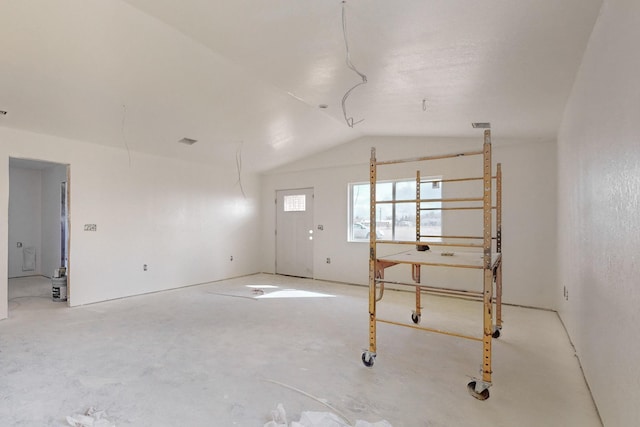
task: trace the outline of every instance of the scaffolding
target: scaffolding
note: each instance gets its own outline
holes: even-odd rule
[[[482,374],[480,378],[474,378],[467,385],[468,392],[477,399],[484,400],[489,399],[489,388],[492,384],[492,340],[500,336],[502,325],[502,180],[501,164],[497,164],[495,176],[492,172],[491,143],[491,130],[485,129],[483,150],[444,155],[385,161],[377,161],[375,148],[371,148],[370,175],[369,295],[369,347],[361,356],[365,366],[372,367],[377,354],[376,335],[377,323],[396,325],[482,342]],[[416,173],[416,200],[378,201],[376,197],[377,171],[379,166],[459,158],[469,156],[482,156],[483,172],[481,177],[428,180],[428,182],[451,183],[482,181],[483,193],[477,197],[467,197],[428,199],[421,198],[421,183],[423,183],[419,169]],[[482,337],[421,326],[421,293],[436,294],[474,299],[483,302]],[[421,212],[432,210],[483,210],[482,236],[421,234]],[[376,216],[377,206],[382,203],[408,203],[416,203],[416,226],[415,241],[384,240],[378,239],[376,231],[377,220]],[[421,269],[425,267],[445,267],[483,270],[483,291],[448,288],[421,283]],[[415,286],[415,308],[411,316],[412,324],[377,318],[377,305],[384,296],[385,284]],[[410,265],[413,283],[385,280],[385,270],[396,265]],[[379,245],[410,245],[415,247],[393,255],[377,256],[377,247]],[[438,247],[455,248],[456,252],[431,250],[431,246]],[[439,201],[441,207],[422,207]],[[492,235],[492,226],[495,218],[496,234]],[[492,186],[495,180],[495,200]],[[481,241],[481,243],[471,243],[463,241]],[[470,205],[459,205],[470,201]]]

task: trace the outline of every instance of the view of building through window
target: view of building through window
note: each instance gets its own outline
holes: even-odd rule
[[[416,237],[416,202],[403,202],[403,200],[416,200],[416,179],[407,179],[382,182],[376,183],[376,195],[377,201],[396,201],[397,203],[380,204],[376,205],[376,233],[378,239],[390,240],[415,241]],[[349,185],[349,204],[350,208],[349,221],[349,241],[364,241],[369,239],[370,231],[370,183],[354,183]],[[420,221],[421,235],[441,235],[441,210],[423,210],[420,214]],[[422,199],[441,199],[441,186],[439,182],[422,182],[420,190]],[[421,204],[421,208],[441,208],[441,202],[426,202]]]

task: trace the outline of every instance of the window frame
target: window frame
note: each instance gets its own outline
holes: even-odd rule
[[[363,186],[366,190],[366,200],[369,200],[370,188],[370,182],[349,182],[347,188],[347,201],[348,205],[347,214],[347,243],[359,243],[368,242],[370,238],[354,238],[354,225],[361,224],[365,226],[370,219],[368,213],[370,202],[366,204],[368,205],[366,218],[356,221],[355,214],[356,209],[354,205],[355,201],[354,190],[355,186]],[[415,184],[416,178],[398,178],[389,180],[378,180],[375,185],[391,184],[391,199],[377,197],[378,201],[383,200],[399,201],[408,200],[415,200],[415,195],[408,199],[404,198],[400,199],[397,198],[397,183],[411,183]],[[394,240],[396,236],[396,230],[398,225],[397,212],[397,206],[402,203],[390,203],[391,209],[391,220],[383,220],[380,218],[376,218],[378,224],[382,221],[390,221],[390,236],[378,236],[378,240]],[[442,176],[421,177],[424,186],[425,182],[434,181],[439,183],[437,187],[439,191],[438,198],[442,198],[443,187],[441,182]],[[442,231],[442,211],[433,211],[439,213],[439,219],[440,235]],[[442,206],[442,202],[430,202],[433,203]],[[411,240],[415,240],[415,232],[414,232]],[[378,197],[380,192],[377,188],[376,193]],[[415,226],[415,215],[414,217],[414,228]],[[376,228],[377,233],[379,228]]]

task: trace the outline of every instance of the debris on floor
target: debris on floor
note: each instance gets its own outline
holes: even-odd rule
[[[75,427],[115,427],[115,424],[109,421],[106,417],[106,411],[102,410],[97,410],[93,407],[91,407],[83,414],[75,414],[71,416],[67,416],[66,419],[70,426]]]
[[[358,420],[353,424],[333,413],[327,412],[316,412],[308,411],[302,412],[299,421],[292,421],[289,425],[287,418],[286,413],[282,404],[278,404],[277,408],[271,412],[272,416],[272,420],[265,424],[264,427],[392,427],[392,425],[385,420],[374,423]]]

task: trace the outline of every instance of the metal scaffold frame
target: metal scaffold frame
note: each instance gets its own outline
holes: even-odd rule
[[[483,151],[476,151],[389,161],[377,161],[375,148],[371,148],[370,169],[370,213],[369,270],[369,348],[361,354],[364,365],[372,368],[377,354],[377,322],[412,328],[482,342],[482,375],[467,384],[469,394],[481,400],[489,399],[489,388],[492,384],[492,340],[499,337],[502,329],[502,179],[501,164],[497,164],[495,176],[492,172],[491,141],[490,129],[485,129]],[[483,172],[481,177],[444,179],[434,180],[440,183],[455,183],[482,180],[483,192],[481,197],[422,199],[420,193],[421,181],[420,170],[416,172],[416,200],[376,201],[377,167],[385,165],[458,158],[468,156],[482,156]],[[479,300],[483,302],[482,337],[466,334],[419,326],[421,318],[421,293],[435,294]],[[470,210],[474,209],[483,211],[482,236],[446,235],[422,235],[420,228],[420,216],[422,211],[437,210]],[[408,203],[416,203],[416,226],[415,241],[378,240],[376,230],[376,208],[378,204]],[[422,266],[476,269],[483,271],[483,290],[462,290],[429,285],[420,283]],[[383,298],[385,284],[415,286],[415,308],[411,316],[413,324],[377,318],[377,305]],[[384,273],[387,268],[402,264],[410,265],[414,284],[385,280]],[[377,257],[378,244],[415,245],[415,249],[388,256]],[[454,258],[452,252],[432,252],[430,246],[439,247],[472,248],[482,251],[481,257],[477,257],[478,252],[460,252]],[[482,206],[446,206],[425,208],[420,205],[431,202],[452,203],[456,204],[468,202],[482,203]],[[437,238],[443,240],[438,242],[424,242],[423,238]],[[460,240],[479,240],[483,243],[461,243]],[[492,235],[495,210],[496,234]],[[495,200],[493,196],[493,181],[495,181]]]

